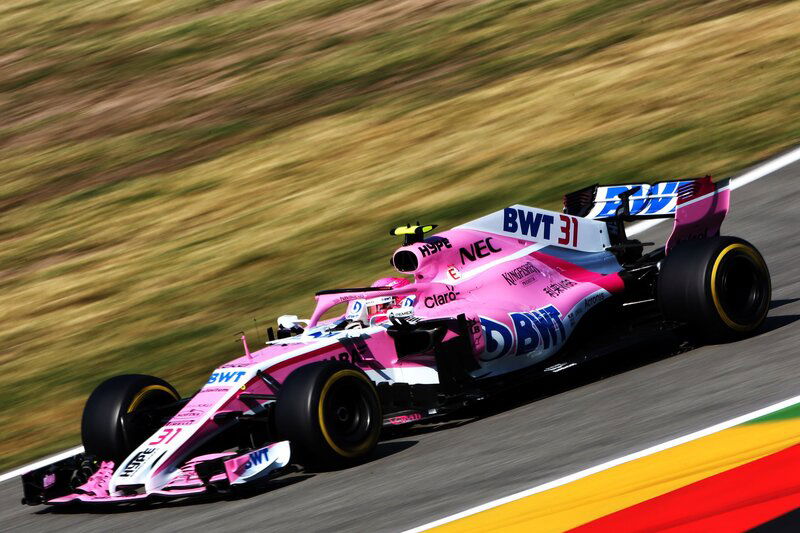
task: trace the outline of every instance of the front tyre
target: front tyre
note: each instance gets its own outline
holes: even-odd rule
[[[757,329],[766,318],[771,298],[771,282],[767,265],[758,250],[745,240],[734,237],[717,237],[710,239],[684,242],[675,247],[661,264],[657,289],[657,298],[662,312],[667,319],[687,323],[695,334],[709,342],[727,341],[743,337]]]
[[[118,463],[125,458],[160,427],[161,416],[147,416],[148,411],[173,404],[181,398],[173,386],[161,379],[147,375],[132,374],[112,377],[99,385],[91,394],[84,408],[81,426],[82,441],[86,452],[99,458],[113,460]]]
[[[382,414],[379,399],[374,384],[361,370],[351,364],[335,361],[322,361],[300,367],[288,376],[278,393],[275,416],[277,432],[289,440],[304,463],[320,468],[333,467],[355,462],[369,455],[377,444],[382,424]]]

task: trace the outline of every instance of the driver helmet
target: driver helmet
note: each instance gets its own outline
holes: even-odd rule
[[[388,296],[378,296],[366,300],[365,304],[367,308],[367,313],[369,317],[375,316],[377,314],[384,313],[389,309],[399,306],[402,297],[390,295]],[[370,287],[388,287],[392,289],[397,289],[410,284],[410,281],[404,278],[394,277],[387,277],[376,280]]]

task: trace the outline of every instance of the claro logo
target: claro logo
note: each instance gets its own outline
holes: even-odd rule
[[[478,259],[487,257],[493,253],[501,252],[502,249],[493,245],[492,240],[492,236],[472,243],[469,248],[461,248],[459,249],[462,265],[466,264],[467,261],[472,262]]]
[[[449,290],[445,293],[437,294],[425,297],[424,301],[424,305],[428,308],[433,308],[455,301],[460,293],[454,290],[453,286],[448,286]]]

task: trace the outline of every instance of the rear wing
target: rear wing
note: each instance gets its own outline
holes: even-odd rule
[[[716,187],[709,175],[703,178],[684,180],[662,181],[651,184],[644,183],[612,185],[606,186],[594,185],[564,195],[564,213],[592,219],[605,219],[623,215],[629,220],[640,219],[674,217],[679,203],[715,191]],[[623,209],[623,199],[628,197],[628,212]]]
[[[625,235],[624,222],[642,219],[663,218],[675,218],[673,229],[666,245],[667,252],[680,242],[686,240],[717,236],[730,204],[730,179],[714,183],[709,175],[702,178],[635,184],[626,184],[605,186],[593,185],[568,194],[564,196],[564,212],[576,216],[607,221],[613,245],[630,243]]]

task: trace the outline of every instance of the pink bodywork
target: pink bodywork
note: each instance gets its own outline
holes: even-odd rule
[[[473,325],[470,342],[479,369],[472,373],[477,378],[500,375],[543,362],[558,352],[585,312],[599,302],[624,289],[619,264],[609,252],[585,252],[576,248],[578,230],[595,221],[570,222],[577,217],[563,217],[576,238],[559,247],[524,238],[461,227],[432,236],[422,242],[401,247],[396,253],[414,254],[420,266],[412,272],[414,283],[396,289],[317,295],[317,306],[303,334],[270,342],[263,348],[250,351],[245,341],[245,355],[215,369],[207,383],[170,421],[121,463],[109,481],[85,493],[71,495],[71,499],[86,500],[126,501],[150,494],[169,495],[191,494],[202,489],[194,472],[194,464],[208,458],[191,458],[200,445],[228,425],[214,416],[228,412],[256,412],[269,400],[254,401],[242,395],[274,395],[278,392],[267,384],[272,380],[282,383],[292,371],[308,363],[330,359],[347,359],[357,364],[376,382],[423,384],[438,384],[435,357],[431,352],[398,358],[393,340],[387,333],[388,321],[356,329],[330,330],[344,317],[322,321],[321,317],[334,306],[385,295],[397,296],[413,315],[413,320],[465,316]],[[414,414],[394,417],[389,424],[411,423],[422,417]],[[236,471],[245,458],[226,457],[228,470]]]
[[[665,248],[668,254],[679,242],[689,240],[710,238],[719,235],[721,225],[730,207],[730,194],[729,179],[715,184],[708,175],[707,177],[692,182],[691,191],[678,197],[673,230],[667,241]]]
[[[316,295],[317,305],[302,334],[270,342],[264,347],[251,351],[243,337],[244,355],[217,368],[199,392],[168,422],[118,466],[105,462],[95,476],[75,494],[48,502],[85,501],[129,501],[153,495],[174,496],[194,494],[205,490],[194,469],[203,461],[224,460],[226,476],[231,483],[242,482],[251,464],[248,457],[230,452],[197,457],[199,446],[230,425],[221,413],[260,413],[278,392],[270,383],[282,383],[296,368],[319,360],[344,359],[358,365],[375,383],[439,384],[434,353],[421,353],[400,358],[387,329],[396,317],[413,322],[429,319],[463,317],[469,325],[470,344],[477,368],[471,375],[476,379],[497,376],[545,362],[558,353],[585,313],[600,302],[624,290],[620,264],[611,252],[605,222],[521,206],[513,206],[396,250],[392,263],[402,274],[413,277],[413,283],[395,288],[346,290]],[[727,183],[716,187],[709,179],[692,181],[691,189],[678,194],[675,225],[666,247],[667,252],[682,240],[715,236],[730,204]],[[390,296],[400,306],[362,325],[351,324],[355,307],[372,298]],[[289,444],[274,443],[257,452],[272,454],[276,465],[289,463]],[[426,415],[418,411],[391,415],[385,422],[391,425],[414,423]],[[340,303],[348,308],[335,319],[321,319]],[[449,330],[445,340],[456,335]]]

